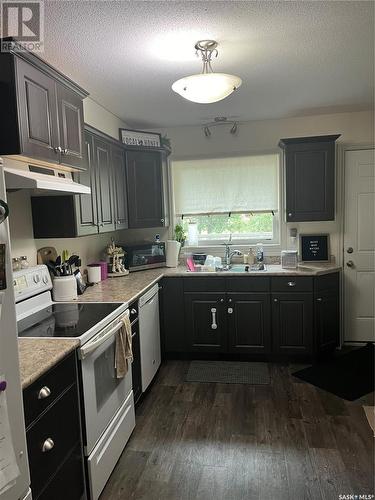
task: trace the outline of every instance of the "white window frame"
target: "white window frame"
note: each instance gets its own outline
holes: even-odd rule
[[[261,151],[243,152],[236,155],[228,155],[228,157],[239,156],[248,156],[264,154],[277,154],[279,158],[278,174],[279,186],[278,210],[273,217],[273,240],[262,240],[263,246],[266,248],[269,255],[279,255],[282,245],[282,227],[283,223],[282,212],[282,208],[284,205],[284,194],[283,192],[284,178],[283,155],[279,149],[271,149],[273,150]],[[223,246],[224,240],[204,239],[198,242],[198,246],[190,246],[185,244],[183,248],[184,254],[198,250],[203,252],[208,251],[218,253],[223,250]],[[172,224],[171,233],[173,234],[175,225],[181,221],[181,218],[175,214],[174,196],[173,189],[173,170],[171,167],[170,172],[171,200],[172,214]],[[244,250],[250,246],[254,246],[256,243],[260,242],[260,238],[246,238],[242,239],[237,239],[233,240],[232,245],[236,247],[240,250]],[[186,157],[182,158],[174,158],[177,160],[184,160],[199,159],[196,157]],[[201,159],[216,158],[211,156],[206,156]],[[226,156],[224,154],[221,158]]]

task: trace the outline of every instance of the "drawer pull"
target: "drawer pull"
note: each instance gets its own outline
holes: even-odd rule
[[[132,308],[130,312],[132,315],[136,314],[137,312],[138,311],[134,308]]]
[[[227,311],[229,315],[230,314],[233,314],[233,308],[231,307],[229,307]]]
[[[275,298],[272,300],[276,303],[279,301],[277,300],[279,299]]]
[[[45,386],[41,388],[38,394],[38,399],[41,400],[48,398],[51,394],[51,390],[46,386]]]
[[[217,309],[215,308],[211,308],[212,318],[212,320],[211,329],[215,330],[217,329],[216,316]]]
[[[290,287],[294,287],[296,286],[296,282],[292,281],[290,281],[286,284]]]
[[[322,298],[318,297],[320,298],[317,298],[317,302],[322,302]]]
[[[53,438],[47,438],[44,442],[42,446],[42,453],[51,451],[54,447],[54,441],[51,439]]]

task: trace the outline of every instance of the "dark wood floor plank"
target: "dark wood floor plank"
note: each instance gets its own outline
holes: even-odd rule
[[[102,495],[101,500],[265,500],[273,498],[289,500],[330,500],[338,498],[338,494],[373,494],[374,441],[362,407],[358,401],[348,402],[297,379],[291,375],[294,366],[270,364],[271,384],[262,385],[189,383],[185,381],[188,361],[168,361],[162,365],[156,379],[137,410],[136,427]]]

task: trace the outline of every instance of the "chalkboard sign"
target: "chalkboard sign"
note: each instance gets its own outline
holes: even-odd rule
[[[329,235],[325,234],[321,234],[311,235],[304,234],[300,236],[300,248],[301,260],[305,262],[320,262],[329,261]]]

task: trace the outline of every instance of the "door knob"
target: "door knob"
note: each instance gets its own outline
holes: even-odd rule
[[[354,267],[354,262],[351,260],[350,260],[346,263],[347,267],[352,268]]]
[[[347,252],[348,254],[352,254],[353,252],[353,248],[352,247],[348,247],[347,250]]]

